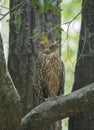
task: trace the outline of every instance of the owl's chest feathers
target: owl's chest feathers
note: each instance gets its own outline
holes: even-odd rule
[[[49,56],[51,57],[48,57],[42,60],[45,60],[41,63],[44,63],[42,64],[44,75],[46,74],[46,77],[50,72],[49,78],[52,77],[53,77],[53,72],[55,74],[56,73],[58,75],[61,69],[61,63],[60,59],[59,59],[56,57],[55,56],[53,57]]]
[[[42,65],[43,71],[43,81],[48,90],[49,95],[52,96],[56,96],[59,90],[60,86],[61,72],[61,61],[59,57],[54,56],[50,56],[48,57],[43,59]]]

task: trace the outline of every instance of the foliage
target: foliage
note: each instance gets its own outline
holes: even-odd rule
[[[60,13],[58,8],[57,5],[57,4],[61,2],[61,0],[34,0],[33,2],[33,6],[35,6],[39,7],[39,14],[45,13],[50,10],[51,12],[52,10],[52,13],[56,16],[60,17]]]

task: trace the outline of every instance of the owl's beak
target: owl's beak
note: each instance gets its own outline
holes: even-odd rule
[[[45,49],[44,52],[45,54],[49,54],[50,53],[50,49]]]

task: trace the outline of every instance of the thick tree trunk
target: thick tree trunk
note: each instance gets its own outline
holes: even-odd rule
[[[78,55],[76,67],[75,74],[75,80],[73,88],[73,92],[74,91],[93,82],[94,82],[94,0],[83,0],[82,9],[82,22],[80,38],[79,45]],[[91,107],[93,108],[89,110],[76,115],[77,116],[74,116],[70,117],[69,122],[69,130],[94,130],[94,107]]]
[[[15,88],[14,87],[11,81],[11,77],[10,76],[8,72],[7,74],[5,61],[4,57],[3,42],[1,37],[1,33],[0,35],[0,130],[21,130],[18,128],[20,128],[21,112],[21,102],[19,94]],[[1,0],[0,1],[0,14],[1,12]]]
[[[15,88],[14,88],[12,83],[11,82],[9,77],[7,76],[6,71],[6,67],[4,58],[4,54],[3,47],[1,39],[1,34],[0,36],[0,130],[19,130],[20,126],[19,128],[20,124],[21,116],[21,104],[19,95]]]
[[[13,12],[10,14],[12,15],[10,25],[10,38],[9,43],[10,41],[9,48],[10,51],[9,56],[9,69],[13,79],[15,85],[20,94],[23,106],[23,115],[24,115],[41,102],[42,95],[41,90],[41,85],[40,81],[41,81],[39,73],[37,68],[41,67],[39,66],[35,50],[36,49],[32,40],[30,40],[30,38],[33,34],[33,30],[35,26],[35,19],[34,10],[32,7],[32,2],[31,0],[26,2],[27,1],[23,1],[19,0],[18,2],[12,1],[10,3],[10,9],[17,7],[18,7],[18,9],[16,11],[17,14],[17,12],[19,8],[21,6],[20,10],[22,11],[22,14],[20,15],[21,19],[21,26],[19,29],[15,27],[14,20],[15,22],[14,17],[16,15],[16,13],[13,17]]]
[[[51,41],[55,41],[57,38],[55,32],[53,31],[49,33],[48,32],[51,28],[57,24],[61,23],[60,22],[57,17],[54,16],[51,11],[48,11],[48,13],[39,15],[39,7],[35,6],[33,6],[33,0],[24,1],[20,0],[15,0],[17,1],[11,0],[10,3],[10,9],[13,9],[14,13],[12,11],[11,13],[10,28],[9,53],[9,70],[12,77],[15,85],[17,89],[20,94],[22,102],[22,116],[24,116],[26,114],[36,106],[45,100],[44,99],[41,84],[41,70],[40,65],[38,59],[38,46],[40,43],[40,35],[41,33],[45,33],[48,37],[50,42]],[[21,25],[19,28],[15,28],[15,18],[14,18],[16,15],[18,10],[21,11],[20,18],[21,16]],[[51,130],[60,130],[61,128],[61,122],[57,123],[56,123],[47,129]]]

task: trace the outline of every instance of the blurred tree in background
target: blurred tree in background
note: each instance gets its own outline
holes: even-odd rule
[[[65,94],[69,93],[71,91],[72,87],[68,87],[68,86],[72,86],[73,82],[74,74],[74,68],[76,60],[78,42],[80,26],[80,18],[78,15],[78,17],[71,22],[72,23],[67,24],[63,24],[61,25],[64,31],[62,31],[62,50],[61,57],[64,61],[66,72],[66,81]],[[63,8],[62,15],[62,23],[64,23],[72,20],[72,18],[76,16],[79,12],[81,9],[81,0],[63,0],[61,7]],[[7,50],[8,52],[8,42],[9,26],[8,28],[9,21],[9,17],[8,15],[3,19],[2,20],[2,29],[3,27],[2,31],[4,46],[5,51],[6,63],[7,64],[8,55]],[[2,10],[3,14],[7,13],[9,10],[9,0],[2,0]],[[68,24],[69,26],[69,31],[68,28]],[[66,124],[66,122],[63,123]]]
[[[82,12],[81,10],[82,15],[82,19],[80,35],[79,44],[77,59],[76,63],[75,76],[74,81],[73,88],[72,90],[74,91],[83,87],[93,82],[94,82],[94,9],[94,0],[83,0],[82,3]],[[69,124],[69,130],[94,130],[94,106],[90,108],[90,109],[80,113],[74,116],[70,117]]]
[[[66,72],[66,81],[65,94],[66,94],[70,93],[73,85],[74,79],[74,73],[76,60],[78,47],[79,37],[81,21],[81,15],[79,14],[81,10],[81,6],[82,0],[63,0],[62,4],[63,8],[63,10],[61,14],[62,14],[61,17],[62,15],[61,21],[62,23],[66,23],[68,24],[63,24],[61,25],[64,31],[62,31],[62,53],[61,57],[64,61]],[[65,118],[63,122],[64,128],[66,130],[68,129],[68,118],[66,120]],[[76,19],[72,19],[75,18],[76,15],[77,16]],[[68,22],[70,23],[67,23]]]

